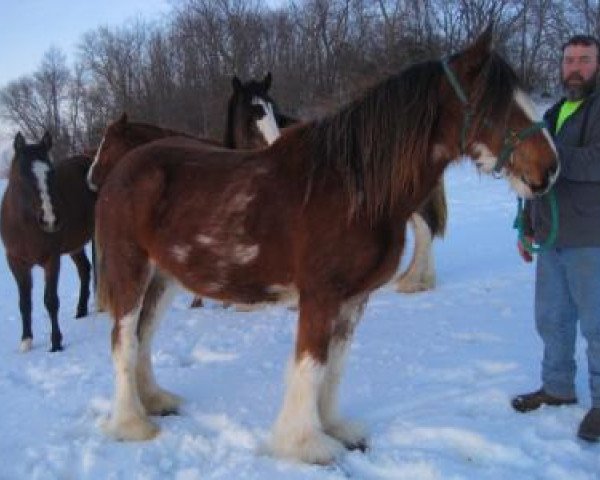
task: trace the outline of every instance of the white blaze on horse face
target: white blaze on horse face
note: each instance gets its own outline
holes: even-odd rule
[[[268,145],[272,144],[280,135],[280,130],[279,130],[271,103],[265,101],[257,96],[252,99],[252,104],[261,106],[266,114],[257,121],[257,126]]]
[[[539,118],[538,114],[533,103],[527,94],[518,88],[515,94],[515,101],[521,108],[532,122],[537,122]],[[547,128],[543,128],[541,132],[542,132],[557,158],[558,158],[558,152]],[[558,177],[560,172],[560,162],[558,162],[556,170],[549,179],[549,188],[554,184]]]
[[[93,171],[99,161],[100,153],[102,149],[104,143],[105,137],[103,137],[97,151],[91,166],[88,171],[87,178],[87,183],[90,190],[94,191],[98,191],[98,186],[94,183],[92,179]]]
[[[56,218],[49,193],[47,179],[50,168],[45,162],[38,160],[32,162],[32,171],[37,181],[38,187],[40,192],[43,220],[45,224],[51,227],[54,227],[56,223]]]

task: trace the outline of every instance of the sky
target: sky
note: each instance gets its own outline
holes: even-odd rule
[[[84,33],[102,25],[117,26],[124,24],[128,19],[140,18],[148,20],[158,19],[170,10],[170,0],[0,0],[0,87],[21,76],[33,73],[39,65],[45,52],[52,46],[57,47],[67,55],[70,62],[77,45]]]
[[[10,275],[0,243],[0,406],[0,480],[231,480],[507,480],[599,480],[600,445],[590,445],[576,439],[577,426],[590,405],[584,342],[578,342],[577,406],[545,407],[527,414],[515,413],[510,406],[511,396],[538,388],[542,346],[535,332],[533,317],[533,265],[522,262],[515,251],[515,232],[511,228],[517,204],[505,181],[478,175],[469,161],[448,171],[446,176],[449,216],[445,238],[434,242],[438,283],[434,291],[402,296],[387,286],[371,296],[349,353],[340,391],[340,414],[361,423],[368,433],[369,451],[344,452],[332,466],[305,466],[265,455],[264,446],[282,402],[286,364],[293,348],[297,312],[278,307],[242,313],[208,300],[204,309],[188,309],[192,294],[180,293],[168,309],[153,342],[152,356],[158,383],[185,399],[180,416],[152,417],[162,432],[149,442],[116,442],[103,431],[112,408],[114,377],[110,351],[111,322],[105,313],[92,312],[87,318],[73,319],[79,285],[71,259],[63,257],[59,283],[60,319],[65,351],[49,354],[49,321],[43,305],[43,272],[34,269],[33,320],[33,350],[19,353],[21,331],[16,284]],[[0,194],[7,183],[0,179]]]
[[[177,0],[0,0],[0,88],[23,75],[30,75],[38,68],[45,53],[52,47],[58,47],[67,57],[67,64],[71,66],[83,34],[102,26],[118,27],[130,20],[141,19],[149,21],[159,20],[177,4]],[[5,140],[13,134],[10,128],[0,120],[0,141]],[[267,5],[278,6],[283,4],[285,0],[268,0]]]

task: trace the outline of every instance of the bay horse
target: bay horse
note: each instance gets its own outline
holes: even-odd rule
[[[428,196],[449,164],[469,156],[482,172],[502,174],[520,196],[528,197],[548,191],[558,173],[557,153],[545,127],[534,119],[535,111],[508,64],[492,49],[490,28],[469,48],[447,59],[416,64],[385,80],[339,111],[324,118],[293,127],[266,149],[245,151],[214,148],[180,137],[165,138],[132,150],[116,164],[100,192],[96,211],[98,240],[105,252],[99,264],[99,289],[103,289],[113,321],[112,354],[115,371],[115,403],[106,431],[120,440],[147,440],[159,433],[149,416],[177,411],[181,399],[157,385],[151,363],[151,340],[158,322],[178,285],[209,298],[236,303],[298,302],[299,312],[295,351],[290,361],[287,390],[269,444],[273,455],[321,464],[331,462],[346,448],[365,448],[367,438],[361,428],[340,418],[337,408],[337,392],[347,351],[369,295],[392,278],[399,264],[407,219]]]
[[[69,254],[75,264],[80,280],[80,288],[76,314],[77,318],[87,315],[90,289],[90,264],[83,247],[91,239],[94,228],[94,212],[95,196],[86,186],[86,175],[92,159],[84,155],[75,156],[53,163],[49,153],[52,146],[52,137],[47,131],[39,143],[29,145],[19,132],[13,141],[14,155],[10,168],[8,184],[2,199],[0,215],[0,234],[5,248],[8,265],[17,283],[19,294],[19,304],[22,322],[21,351],[29,351],[32,345],[31,300],[32,281],[31,270],[36,264],[44,269],[45,277],[44,302],[51,321],[51,352],[62,351],[62,337],[58,321],[59,300],[57,292],[61,255]]]

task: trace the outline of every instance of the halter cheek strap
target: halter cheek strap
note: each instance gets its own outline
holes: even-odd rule
[[[455,93],[463,105],[464,107],[464,113],[463,124],[461,129],[460,146],[460,151],[463,155],[466,151],[466,145],[467,135],[470,128],[474,112],[469,103],[468,98],[460,84],[459,80],[449,65],[449,61],[447,57],[444,57],[441,62],[445,74]]]
[[[542,130],[546,125],[544,121],[538,121],[518,132],[509,129],[505,134],[502,148],[493,169],[494,173],[499,174],[509,161],[519,143]],[[445,74],[456,95],[464,106],[464,117],[460,140],[460,151],[463,155],[466,151],[467,135],[471,125],[474,112],[462,87],[456,75],[450,67],[448,62],[448,58],[444,57],[441,61]]]

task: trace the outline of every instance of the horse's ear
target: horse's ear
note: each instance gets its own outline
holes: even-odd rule
[[[242,88],[242,84],[240,80],[237,76],[234,76],[232,79],[232,86],[235,92],[240,91]]]
[[[488,58],[492,50],[493,32],[493,22],[490,22],[486,28],[477,38],[470,47],[467,48],[465,52],[465,58],[466,64],[469,69],[476,69],[482,65]]]
[[[272,81],[272,75],[270,71],[266,74],[266,75],[263,81],[263,86],[264,84],[265,91],[268,91],[271,85]]]
[[[48,152],[52,147],[52,137],[50,133],[46,130],[42,138],[41,143],[45,148]]]
[[[112,130],[120,132],[124,131],[126,129],[128,121],[128,117],[126,112],[122,112],[118,119],[111,124],[110,126]]]
[[[15,152],[19,152],[23,150],[26,144],[25,140],[21,132],[18,132],[15,137],[14,140],[13,145]]]

